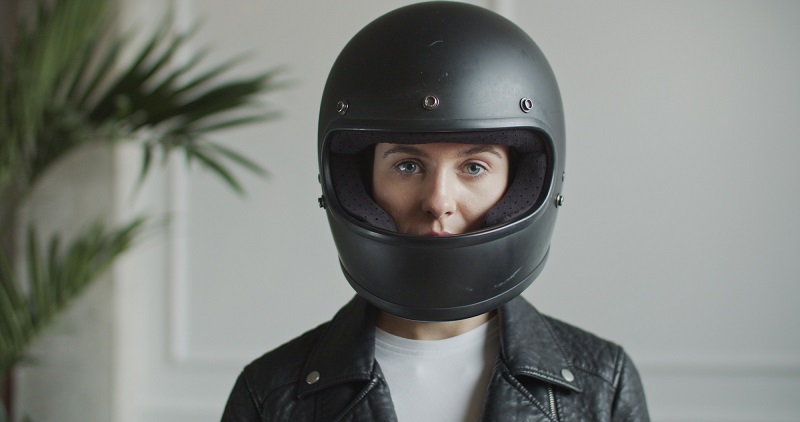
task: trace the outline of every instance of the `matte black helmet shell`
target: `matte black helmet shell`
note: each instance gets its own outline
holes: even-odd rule
[[[318,154],[324,204],[345,277],[357,293],[384,311],[412,320],[439,321],[463,319],[488,312],[520,294],[540,273],[548,255],[563,177],[565,146],[563,110],[555,77],[543,53],[524,31],[500,15],[480,7],[454,2],[430,2],[407,6],[383,15],[358,32],[341,52],[331,70],[322,97],[319,120]],[[370,198],[358,156],[367,147],[378,142],[409,143],[445,142],[507,144],[520,154],[520,164],[504,198],[487,216],[483,230],[449,237],[414,236],[396,232],[387,216]]]

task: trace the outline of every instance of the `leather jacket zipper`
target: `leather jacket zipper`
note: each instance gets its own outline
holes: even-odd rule
[[[555,396],[552,386],[547,385],[547,389],[549,402],[551,414],[553,419],[557,422],[559,420],[556,409]]]

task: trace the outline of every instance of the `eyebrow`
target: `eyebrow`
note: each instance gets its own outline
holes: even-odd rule
[[[407,145],[397,145],[384,152],[382,156],[384,159],[393,154],[398,153],[404,153],[424,158],[427,158],[428,156],[425,152],[415,147]]]
[[[423,158],[427,158],[428,156],[425,152],[415,147],[408,145],[396,145],[383,153],[382,157],[385,159],[391,155],[397,153],[405,153]],[[500,152],[491,145],[479,145],[459,152],[458,157],[464,157],[485,152],[488,152],[493,154],[502,159],[503,157]]]
[[[468,156],[485,152],[488,152],[493,154],[500,158],[503,158],[500,152],[491,145],[478,145],[467,150],[460,152],[459,155],[461,157]]]

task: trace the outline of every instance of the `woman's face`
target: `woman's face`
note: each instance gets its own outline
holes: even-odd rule
[[[484,215],[503,197],[508,184],[509,162],[507,146],[442,143],[405,145],[407,144],[378,143],[375,149],[372,178],[373,195],[376,203],[388,213],[401,233],[430,236],[442,236],[465,233],[479,229]]]

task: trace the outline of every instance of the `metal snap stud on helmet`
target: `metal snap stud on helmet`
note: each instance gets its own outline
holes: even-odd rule
[[[541,272],[548,255],[563,179],[565,147],[563,111],[557,83],[547,60],[535,43],[515,24],[493,12],[475,6],[451,2],[429,2],[403,7],[380,17],[358,32],[340,53],[331,70],[322,97],[319,120],[318,149],[322,192],[321,205],[325,207],[343,272],[355,291],[380,309],[403,318],[424,321],[458,320],[488,312],[520,294]],[[411,144],[445,142],[509,145],[514,152],[513,172],[505,195],[484,218],[482,230],[448,237],[427,237],[398,233],[391,218],[371,199],[369,148],[379,142]]]

